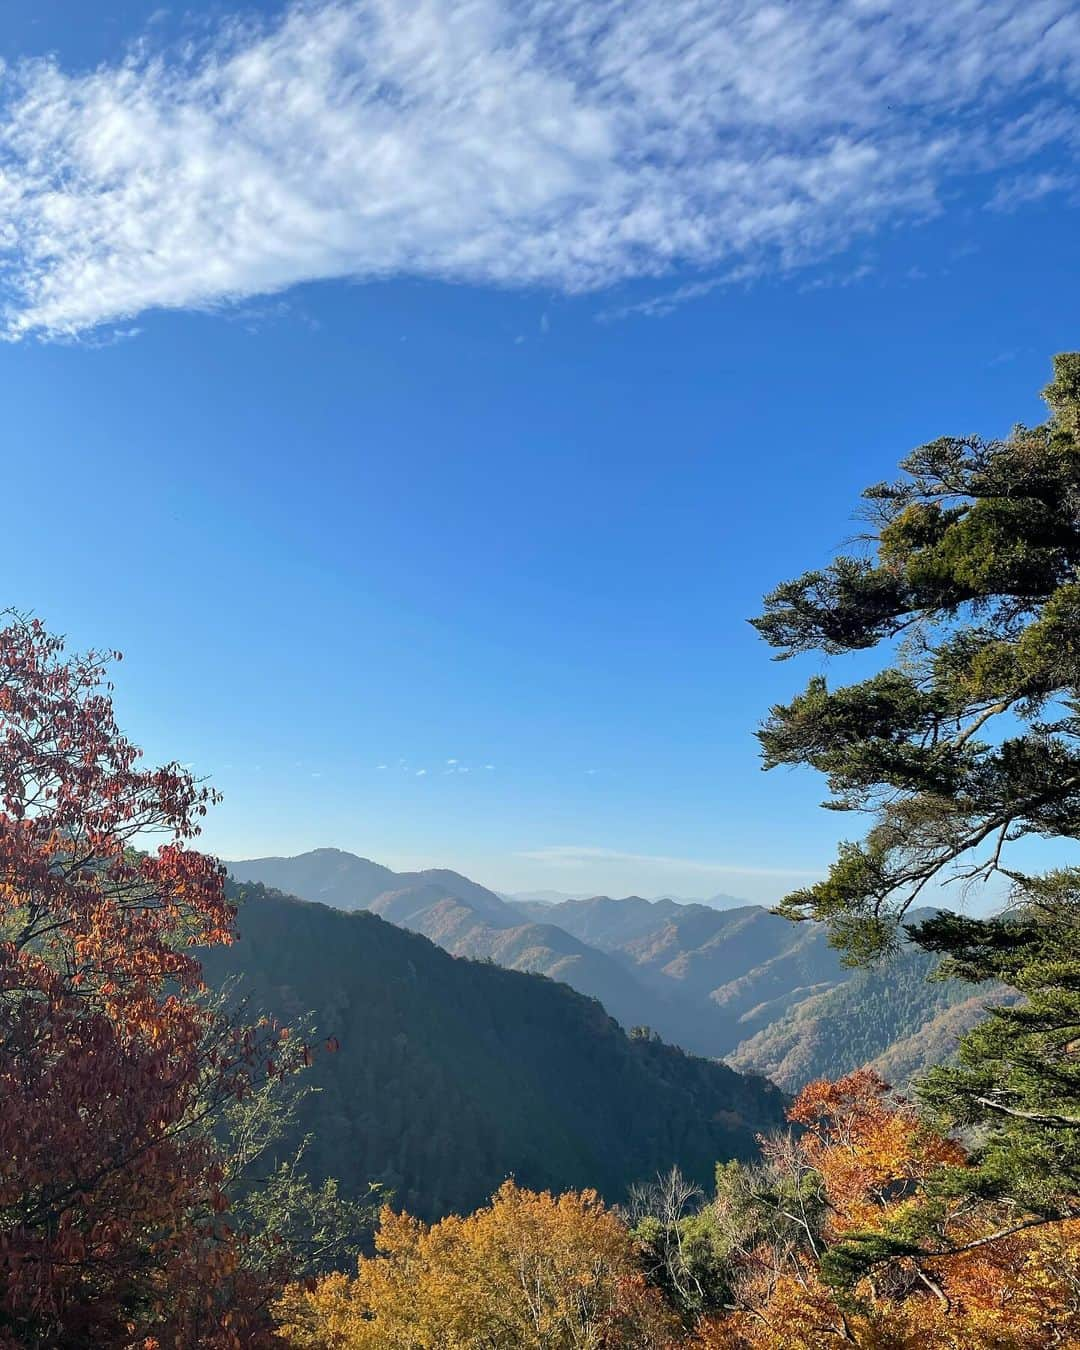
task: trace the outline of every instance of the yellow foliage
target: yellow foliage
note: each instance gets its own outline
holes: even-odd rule
[[[728,1259],[735,1305],[701,1320],[689,1342],[659,1292],[645,1284],[633,1236],[593,1192],[537,1195],[507,1182],[485,1209],[430,1225],[384,1209],[375,1258],[360,1258],[356,1278],[332,1275],[309,1289],[292,1287],[277,1308],[281,1338],[299,1350],[659,1350],[682,1344],[701,1350],[819,1350],[830,1346],[882,1350],[1039,1350],[1080,1345],[1080,1220],[1017,1227],[1023,1216],[962,1198],[939,1202],[936,1225],[901,1255],[884,1255],[854,1287],[840,1292],[823,1279],[819,1262],[830,1245],[883,1234],[917,1202],[922,1185],[942,1167],[965,1167],[964,1150],[930,1129],[873,1074],[861,1071],[835,1083],[813,1083],[800,1094],[790,1113],[801,1133],[765,1143],[768,1183],[755,1200],[794,1224],[731,1246]],[[821,1219],[812,1220],[807,1204],[820,1206]]]
[[[431,1226],[384,1208],[374,1258],[360,1257],[355,1280],[333,1274],[310,1289],[292,1287],[278,1306],[279,1335],[292,1346],[310,1350],[550,1350],[658,1350],[673,1343],[678,1326],[657,1291],[647,1287],[639,1271],[635,1243],[624,1224],[591,1191],[553,1195],[526,1191],[507,1181],[488,1206],[463,1219],[454,1215]]]

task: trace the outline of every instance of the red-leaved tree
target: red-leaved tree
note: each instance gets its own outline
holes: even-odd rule
[[[273,1027],[231,1028],[200,997],[200,967],[192,948],[231,941],[233,916],[220,863],[188,847],[214,795],[177,764],[149,770],[116,726],[105,665],[118,654],[70,656],[39,622],[11,615],[0,633],[0,1346],[220,1347],[271,1344],[264,1309],[274,1289],[244,1258],[244,1240],[231,1228],[222,1184],[227,1167],[211,1125],[226,1104],[249,1091],[257,1077],[275,1073]]]

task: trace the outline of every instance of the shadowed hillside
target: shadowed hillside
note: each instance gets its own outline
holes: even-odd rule
[[[379,865],[334,849],[319,849],[295,858],[269,858],[229,863],[230,872],[239,880],[258,881],[304,899],[323,902],[344,909],[368,909],[396,925],[424,935],[454,955],[492,961],[509,969],[544,974],[602,1002],[605,1009],[626,1029],[643,1024],[693,1053],[718,1057],[740,1038],[731,1013],[689,1000],[677,985],[645,982],[620,953],[610,954],[545,917],[552,906],[538,902],[533,909],[510,903],[459,874],[441,868],[415,873],[395,873]],[[666,908],[680,909],[671,902],[659,902]]]
[[[844,1072],[887,1055],[898,1040],[907,1045],[896,1061],[908,1075],[951,1054],[955,1040],[941,1014],[972,995],[968,986],[928,981],[937,959],[908,949],[879,972],[856,972],[844,966],[822,923],[793,923],[756,904],[719,909],[707,904],[638,897],[508,901],[455,872],[439,869],[401,874],[336,849],[321,849],[293,858],[269,858],[229,864],[232,872],[347,909],[366,908],[399,926],[427,936],[454,955],[495,962],[509,969],[544,974],[598,1000],[625,1029],[645,1025],[684,1049],[769,1075],[790,1092],[824,1073]]]
[[[511,1173],[524,1185],[561,1188],[594,1185],[611,1198],[622,1198],[629,1183],[676,1163],[688,1174],[705,1182],[718,1159],[754,1155],[756,1133],[781,1123],[783,1098],[773,1085],[651,1039],[626,1035],[598,1004],[549,979],[451,957],[432,943],[367,913],[347,913],[251,886],[239,916],[240,939],[233,947],[207,952],[204,966],[212,984],[237,974],[255,1005],[291,1022],[312,1010],[320,1037],[337,1036],[341,1052],[318,1057],[310,1073],[321,1092],[304,1104],[298,1132],[318,1131],[307,1161],[314,1175],[337,1175],[349,1189],[376,1178],[393,1187],[401,1204],[428,1216],[475,1206]]]

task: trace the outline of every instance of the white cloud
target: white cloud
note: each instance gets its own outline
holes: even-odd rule
[[[1039,201],[1053,194],[1075,194],[1080,186],[1080,174],[1043,170],[1019,175],[1006,179],[998,184],[987,204],[988,209],[1005,212],[1014,211],[1027,204]]]
[[[694,873],[804,879],[819,876],[822,868],[779,868],[725,863],[660,855],[641,854],[596,846],[558,845],[517,853],[518,857],[559,867],[576,867],[595,864],[606,865],[614,863],[671,868]]]
[[[409,276],[576,291],[689,266],[737,277],[822,257],[877,226],[934,213],[965,173],[1030,173],[1037,189],[1048,153],[1069,164],[1076,149],[1077,122],[1071,108],[1080,69],[1080,16],[1071,0],[906,0],[802,0],[798,5],[731,0],[307,0],[275,24],[231,23],[207,47],[154,51],[151,38],[118,63],[75,75],[46,60],[7,69],[0,92],[0,255],[7,334],[69,335],[157,307],[207,306],[278,291],[307,279]]]
[[[422,768],[417,770],[415,776],[426,776],[428,772],[426,768]]]

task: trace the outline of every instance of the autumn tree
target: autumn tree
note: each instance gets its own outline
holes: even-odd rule
[[[658,1291],[645,1284],[635,1242],[623,1222],[591,1192],[556,1195],[526,1191],[507,1181],[488,1205],[465,1218],[450,1216],[431,1226],[384,1208],[374,1257],[360,1257],[355,1279],[339,1274],[320,1280],[313,1289],[295,1285],[280,1304],[281,1335],[290,1345],[317,1350],[570,1350],[657,1350],[672,1343],[679,1326]]]
[[[116,725],[103,655],[69,656],[39,622],[13,616],[0,635],[0,1346],[255,1346],[267,1339],[265,1305],[277,1286],[266,1267],[252,1267],[228,1213],[228,1161],[213,1132],[225,1109],[283,1071],[283,1048],[274,1026],[232,1026],[201,996],[196,946],[231,942],[234,911],[224,896],[222,866],[189,846],[214,795],[176,763],[149,769]]]
[[[876,1076],[865,1069],[833,1083],[812,1083],[797,1097],[789,1115],[798,1132],[767,1141],[762,1165],[725,1168],[714,1205],[714,1222],[725,1237],[731,1264],[732,1311],[702,1321],[698,1342],[709,1350],[814,1350],[833,1344],[892,1350],[1024,1350],[1075,1343],[1080,1335],[1080,1224],[1073,1221],[1016,1231],[995,1240],[1001,1216],[992,1204],[975,1204],[967,1193],[948,1196],[932,1190],[944,1168],[959,1172],[969,1164],[963,1149],[925,1123],[911,1105],[895,1098]]]

